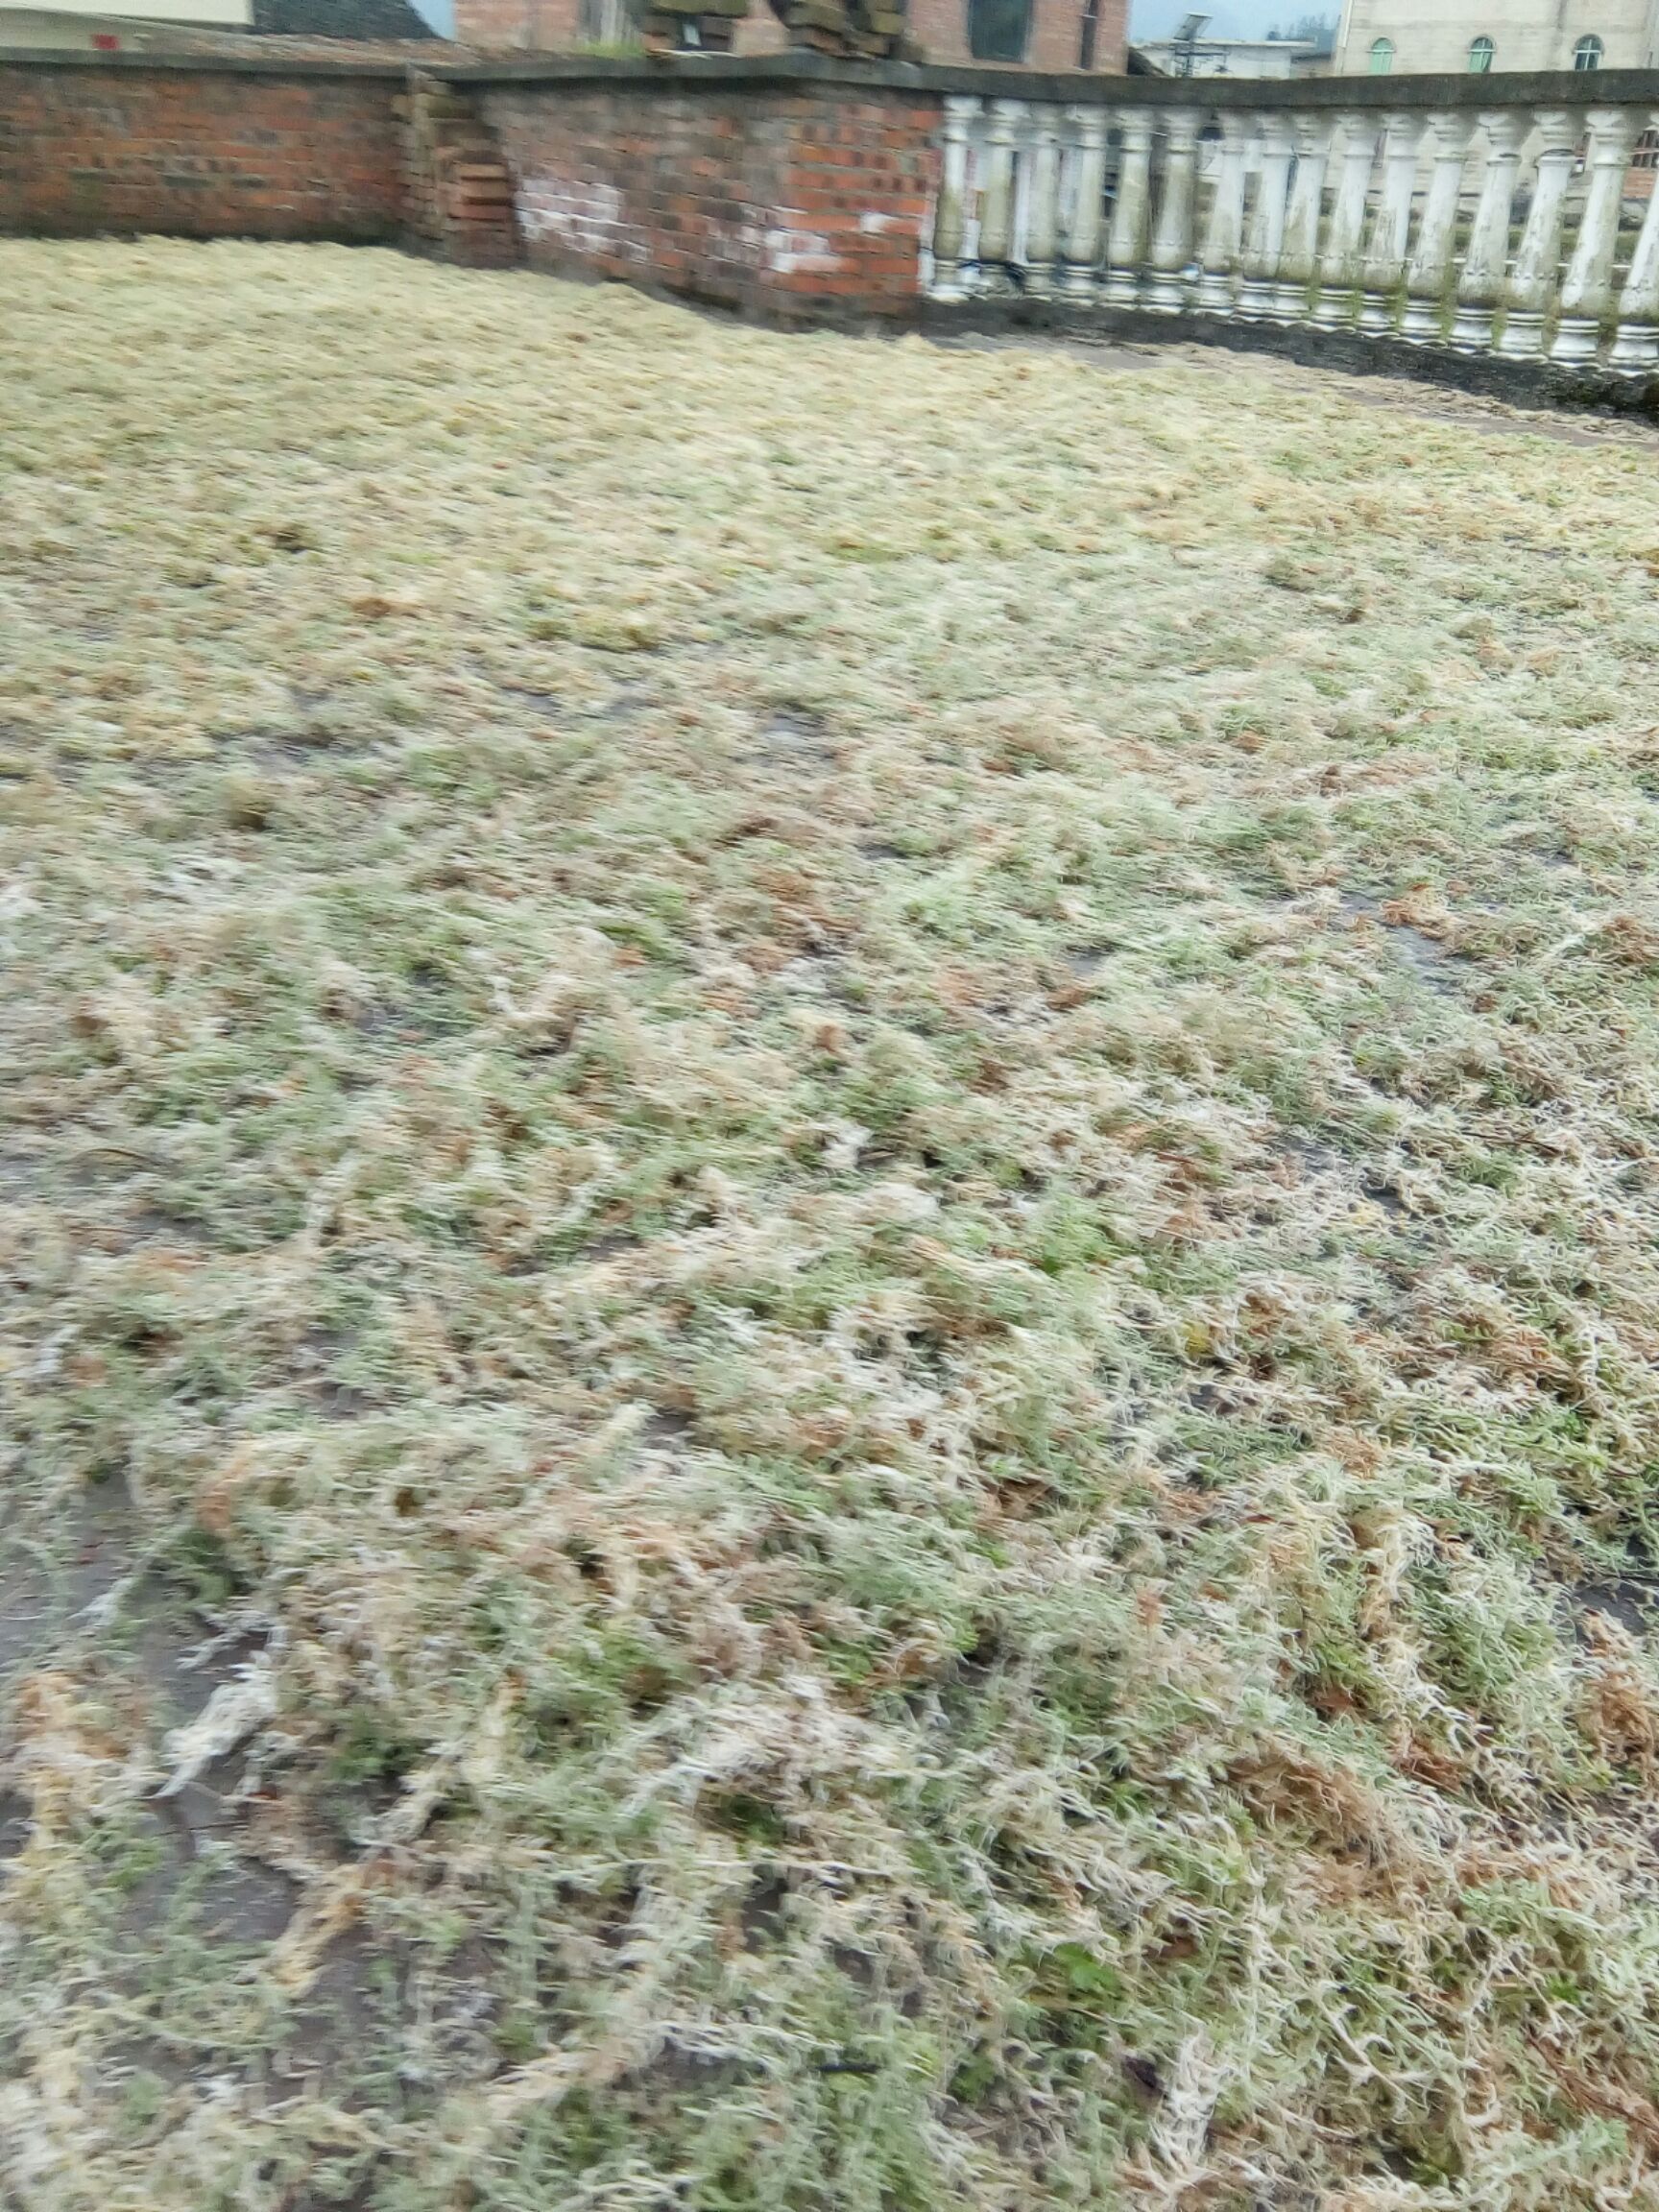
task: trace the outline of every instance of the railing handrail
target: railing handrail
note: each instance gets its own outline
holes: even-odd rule
[[[1478,111],[1546,107],[1659,106],[1659,69],[1438,74],[1284,79],[1122,77],[1115,80],[1085,73],[1046,73],[918,68],[931,87],[961,93],[1114,108],[1199,108],[1238,111],[1304,111],[1416,109]]]

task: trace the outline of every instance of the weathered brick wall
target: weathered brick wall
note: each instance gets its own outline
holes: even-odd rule
[[[397,236],[403,217],[400,132],[392,104],[403,72],[249,68],[35,58],[0,65],[0,231],[53,234],[167,232],[180,235],[373,240]]]
[[[99,60],[0,60],[0,230],[69,235],[103,232],[408,241],[453,260],[496,266],[523,255],[541,267],[586,270],[782,317],[905,313],[914,307],[938,164],[939,94],[918,89],[824,82],[672,83],[656,71],[490,82],[484,72],[143,59]]]
[[[532,265],[619,277],[771,316],[892,315],[913,310],[938,169],[939,96],[911,90],[837,86],[692,87],[620,82],[476,86],[478,105],[514,174],[520,238]]]

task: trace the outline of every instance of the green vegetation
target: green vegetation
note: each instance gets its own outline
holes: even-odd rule
[[[1652,446],[1238,360],[984,350],[746,331],[615,292],[322,249],[0,243],[0,1230],[5,1535],[0,1541],[0,2203],[24,2212],[1021,2212],[1127,2206],[1199,2212],[1601,2212],[1659,2204],[1659,1677],[1645,1611],[1659,1579],[1659,727]]]

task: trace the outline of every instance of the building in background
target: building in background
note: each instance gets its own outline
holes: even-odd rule
[[[1328,72],[1334,41],[1334,25],[1311,24],[1308,36],[1271,34],[1262,40],[1210,36],[1211,15],[1192,12],[1168,37],[1135,40],[1133,50],[1139,63],[1155,73],[1181,78],[1231,77],[1278,80]]]
[[[0,48],[146,52],[195,43],[202,34],[278,35],[380,40],[432,37],[430,26],[409,0],[55,0],[51,7],[14,5],[12,0],[0,0]]]
[[[1345,0],[1335,53],[1335,73],[1373,75],[1551,70],[1591,72],[1601,67],[1650,67],[1659,56],[1659,0]]]
[[[1127,0],[907,0],[905,35],[929,61],[957,63],[974,61],[1046,70],[1093,69],[1121,74],[1127,54]],[[455,0],[455,35],[462,42],[489,49],[565,51],[628,44],[634,37],[634,22],[625,0]],[[781,51],[789,37],[767,0],[751,0],[750,12],[735,24],[732,49],[739,55]]]
[[[171,42],[180,32],[210,29],[232,31],[251,29],[251,0],[145,0],[144,6],[124,6],[120,0],[58,0],[51,8],[14,6],[0,0],[0,47],[94,50],[99,51],[142,50]]]

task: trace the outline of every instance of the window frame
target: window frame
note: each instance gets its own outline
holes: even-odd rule
[[[1012,66],[1024,64],[1035,26],[1035,0],[964,0],[965,25],[970,53],[974,61]],[[993,50],[981,51],[981,47],[1003,49],[1009,44],[1008,38],[987,36],[991,22],[999,12],[1011,21],[1018,15],[1022,26],[1018,51]]]
[[[1368,74],[1372,76],[1384,76],[1392,74],[1397,49],[1393,39],[1385,36],[1381,36],[1372,41],[1368,54]]]
[[[1495,39],[1488,35],[1479,34],[1470,40],[1467,58],[1468,73],[1484,75],[1492,73],[1494,67],[1497,48]]]
[[[1605,42],[1598,34],[1584,34],[1575,44],[1572,60],[1574,73],[1593,73],[1600,69],[1605,54]]]

